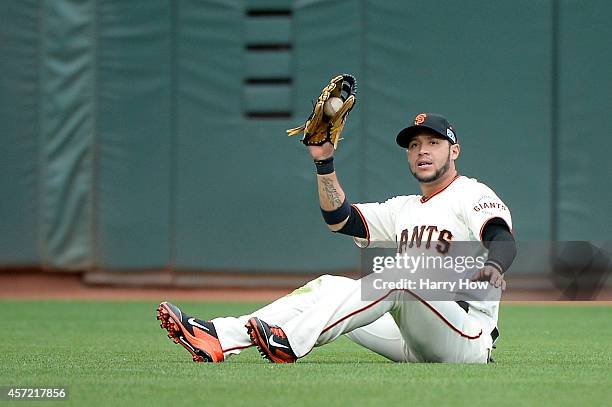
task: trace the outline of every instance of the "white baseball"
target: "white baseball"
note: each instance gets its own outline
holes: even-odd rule
[[[325,114],[329,117],[333,117],[336,113],[342,107],[343,103],[342,99],[338,97],[330,97],[324,104],[323,109]]]

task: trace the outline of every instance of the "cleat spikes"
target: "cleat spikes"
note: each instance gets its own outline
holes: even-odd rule
[[[288,341],[282,329],[276,326],[271,326],[257,317],[253,317],[246,323],[247,332],[251,341],[257,348],[262,357],[273,363],[293,363],[297,361],[297,358],[292,350]]]

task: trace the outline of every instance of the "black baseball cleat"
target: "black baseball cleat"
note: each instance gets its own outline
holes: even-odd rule
[[[160,327],[168,331],[168,337],[191,353],[192,359],[196,362],[222,362],[225,358],[213,323],[209,321],[205,321],[183,314],[179,308],[168,302],[162,302],[157,309],[157,319],[161,321]]]
[[[255,316],[247,321],[246,327],[252,343],[256,345],[261,355],[270,361],[276,363],[292,363],[296,362],[297,358],[293,351],[283,330],[279,327],[269,325]]]

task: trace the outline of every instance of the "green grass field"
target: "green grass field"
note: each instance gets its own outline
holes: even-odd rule
[[[534,405],[543,406],[612,406],[612,307],[552,305],[534,306],[503,304],[500,319],[501,336],[495,356],[497,363],[485,365],[395,364],[365,350],[344,338],[318,349],[294,365],[273,365],[261,359],[255,350],[251,349],[223,364],[195,364],[185,350],[168,339],[155,320],[156,302],[128,302],[0,301],[5,313],[0,359],[0,385],[68,386],[70,394],[69,402],[49,402],[54,405],[114,405],[251,406],[331,405],[410,406],[448,405],[453,406],[503,406]],[[221,315],[241,314],[253,310],[256,304],[178,303],[186,312],[206,318]]]

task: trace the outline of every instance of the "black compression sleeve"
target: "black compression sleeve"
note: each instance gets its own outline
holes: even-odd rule
[[[483,230],[483,243],[489,250],[488,258],[485,264],[489,264],[499,269],[503,273],[510,267],[516,255],[516,244],[513,236],[510,232],[507,224],[500,218],[494,218],[487,223]]]
[[[341,229],[336,232],[351,236],[362,238],[367,238],[367,234],[366,227],[361,217],[357,211],[354,206],[351,205],[350,209],[351,211],[346,223]]]

